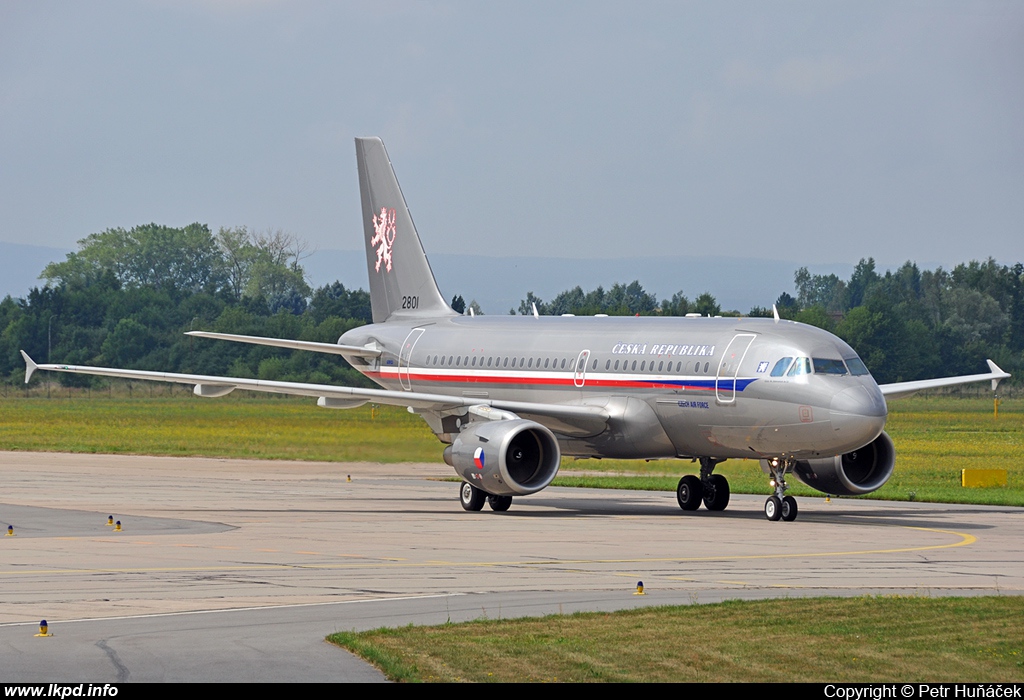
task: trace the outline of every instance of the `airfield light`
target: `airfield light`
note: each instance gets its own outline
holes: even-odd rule
[[[114,524],[114,520],[112,515],[108,515],[107,525],[109,526],[113,526]]]
[[[645,595],[643,580],[637,582],[636,590],[633,595]]]
[[[117,522],[116,520],[114,531],[118,532],[122,531],[121,521],[119,519]]]
[[[39,633],[34,636],[39,637],[49,637],[54,636],[48,632],[48,622],[44,619],[39,622]]]
[[[9,525],[7,529],[7,532],[5,536],[15,536],[14,529],[13,531],[13,526]]]

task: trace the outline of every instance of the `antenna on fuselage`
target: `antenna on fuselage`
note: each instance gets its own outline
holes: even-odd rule
[[[772,311],[773,311],[773,315],[775,322],[779,322],[780,318],[776,304],[773,304]]]
[[[537,307],[535,302],[531,302],[532,306],[533,315],[534,317],[539,319],[539,315]]]

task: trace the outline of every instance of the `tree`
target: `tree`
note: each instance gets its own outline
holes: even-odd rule
[[[794,281],[798,294],[797,298],[799,306],[804,309],[817,305],[821,306],[830,312],[840,312],[848,308],[846,300],[847,292],[845,283],[834,274],[827,275],[811,275],[806,267],[801,267],[795,272]]]
[[[121,285],[127,287],[145,286],[164,290],[177,295],[214,291],[223,284],[223,264],[217,244],[207,225],[195,223],[179,229],[153,223],[128,229],[117,228],[90,235],[79,241],[79,251],[68,254],[66,261],[48,265],[40,275],[51,283],[58,282],[80,286],[87,285],[105,271],[111,272]]]
[[[684,316],[691,311],[691,304],[688,298],[681,291],[674,294],[671,300],[663,300],[660,307],[660,314],[663,316]]]
[[[544,315],[548,314],[547,307],[541,298],[537,297],[531,290],[527,295],[525,299],[521,301],[518,311],[520,315],[533,315],[534,304],[539,314]]]
[[[850,308],[858,307],[862,304],[871,288],[879,282],[880,278],[875,271],[875,262],[873,258],[869,258],[860,260],[854,270],[847,286],[848,294],[847,300]]]
[[[694,312],[699,313],[703,316],[717,316],[721,314],[721,310],[720,306],[710,292],[704,292],[694,300],[693,308]]]

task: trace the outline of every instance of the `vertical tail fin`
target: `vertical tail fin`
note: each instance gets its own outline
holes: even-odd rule
[[[455,314],[443,298],[437,286],[384,145],[378,137],[355,138],[373,321],[379,324],[395,317],[435,317]]]

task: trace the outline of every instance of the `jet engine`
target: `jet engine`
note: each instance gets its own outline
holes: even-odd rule
[[[523,419],[474,422],[464,428],[444,452],[444,459],[465,480],[489,494],[501,496],[525,495],[537,492],[549,485],[554,478],[560,465],[560,452],[557,441],[551,431],[538,423]]]
[[[893,442],[886,433],[882,432],[874,441],[857,450],[831,458],[798,461],[792,471],[800,481],[814,489],[828,494],[849,496],[866,494],[875,491],[884,485],[892,474],[895,464],[895,451]]]

